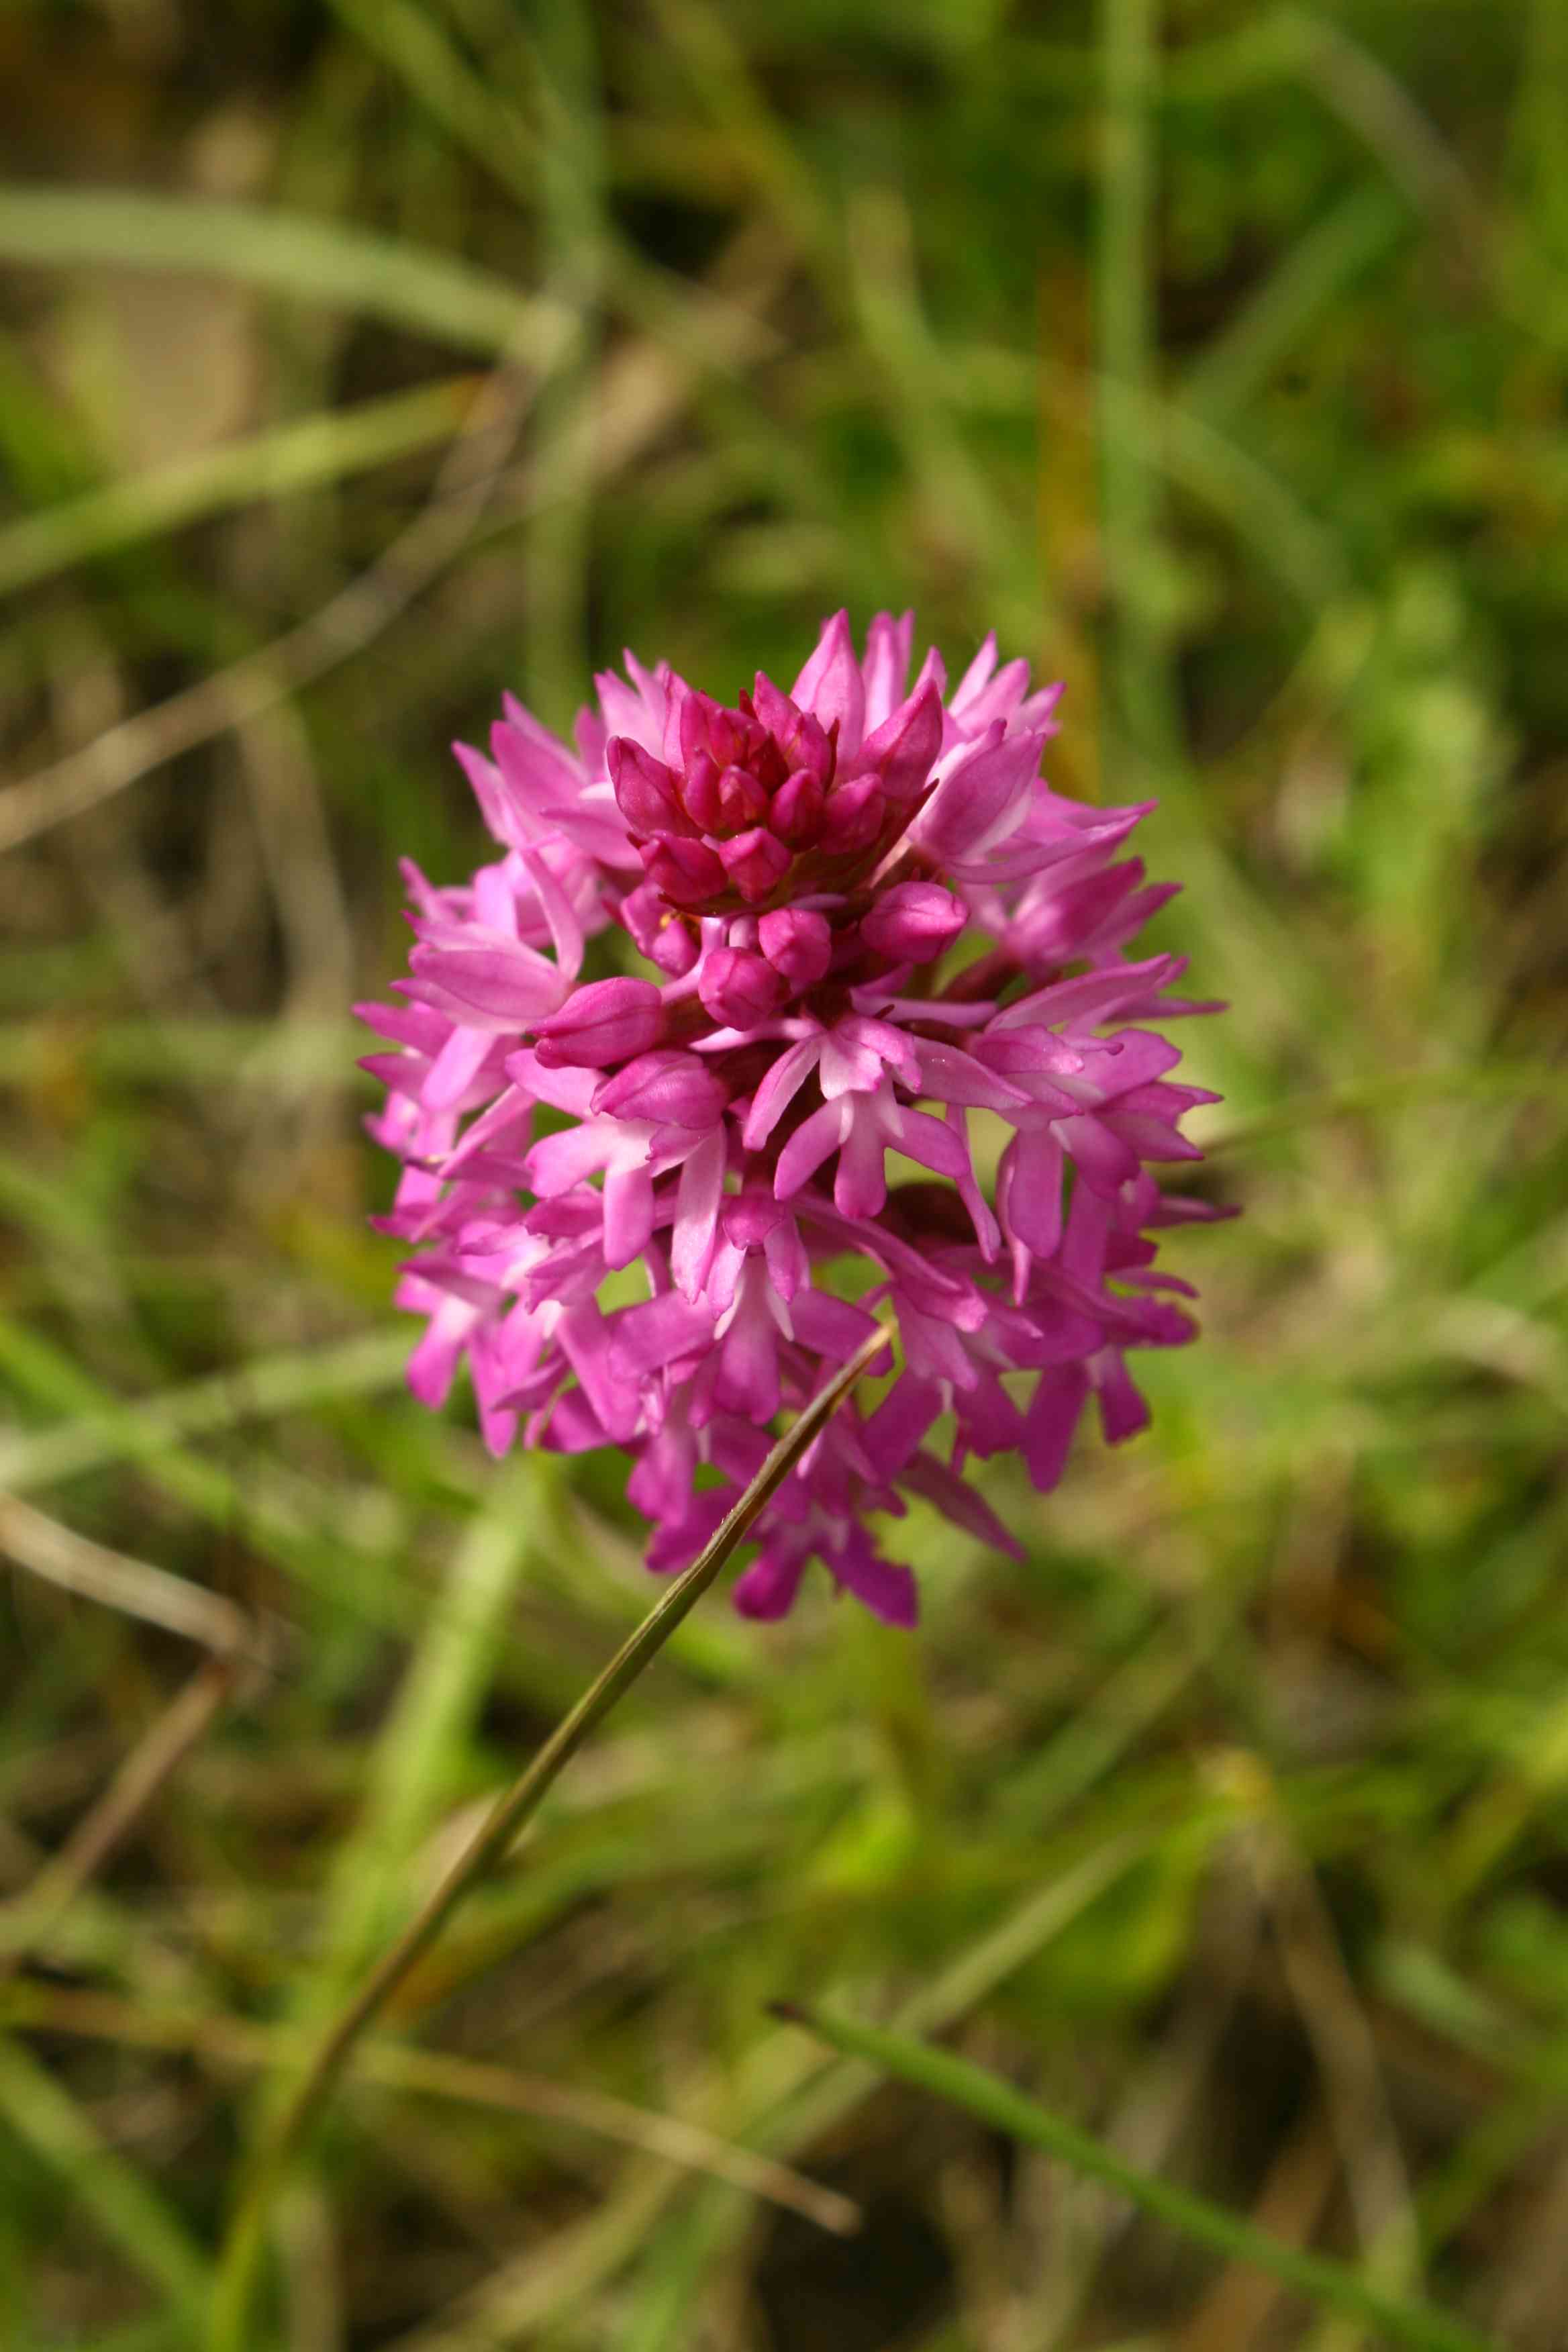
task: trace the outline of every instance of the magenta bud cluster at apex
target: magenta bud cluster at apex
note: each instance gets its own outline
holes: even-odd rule
[[[1170,1082],[1179,1052],[1152,1024],[1199,1008],[1171,994],[1180,961],[1129,954],[1135,933],[1171,893],[1120,851],[1149,807],[1093,808],[1053,793],[1038,772],[1058,697],[985,642],[952,692],[934,648],[910,686],[913,616],[877,615],[858,656],[845,614],[831,619],[789,694],[763,676],[728,709],[660,667],[603,676],[569,750],[509,697],[488,757],[458,747],[500,855],[458,887],[405,870],[417,942],[396,1003],[359,1009],[396,1050],[368,1059],[389,1095],[371,1130],[404,1164],[387,1229],[413,1246],[397,1303],[428,1319],[409,1367],[415,1393],[437,1405],[466,1356],[489,1447],[620,1448],[633,1459],[629,1496],[653,1524],[648,1566],[668,1571],[693,1559],[768,1453],[775,1415],[805,1403],[891,1307],[904,1368],[873,1409],[842,1407],[766,1507],[735,1602],[754,1617],[785,1612],[813,1557],[877,1614],[907,1625],[917,1611],[910,1570],[885,1556],[869,1522],[919,1495],[978,1538],[1012,1551],[1016,1544],[963,1474],[968,1458],[1017,1452],[1037,1488],[1053,1486],[1090,1391],[1112,1442],[1148,1417],[1125,1360],[1129,1348],[1181,1344],[1195,1328],[1170,1297],[1189,1286],[1155,1269],[1154,1228],[1217,1213],[1160,1191],[1147,1164],[1196,1159],[1178,1123],[1207,1094]],[[582,981],[586,941],[618,925],[644,973]],[[971,1158],[972,1110],[1006,1131],[989,1199]],[[605,1278],[637,1264],[644,1295],[604,1307]],[[931,1173],[889,1186],[888,1151]]]

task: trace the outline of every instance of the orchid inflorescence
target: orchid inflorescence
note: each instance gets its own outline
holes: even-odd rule
[[[1151,804],[1101,810],[1054,794],[1038,773],[1060,688],[1031,692],[1022,660],[1000,667],[989,636],[952,694],[934,648],[907,693],[913,616],[874,618],[862,658],[838,613],[787,695],[763,676],[726,709],[661,666],[602,676],[570,750],[509,697],[488,757],[457,747],[500,856],[453,888],[405,866],[417,940],[398,1003],[359,1010],[398,1050],[368,1058],[390,1093],[371,1130],[404,1164],[387,1230],[416,1246],[397,1303],[429,1318],[409,1365],[415,1394],[437,1405],[466,1355],[488,1446],[619,1447],[634,1458],[629,1497],[654,1524],[648,1566],[668,1571],[693,1559],[765,1457],[779,1410],[804,1405],[891,1308],[904,1367],[870,1412],[849,1403],[824,1427],[758,1521],[761,1548],[733,1598],[752,1617],[782,1616],[814,1556],[878,1615],[908,1625],[917,1612],[912,1571],[881,1555],[867,1520],[917,1496],[989,1544],[1019,1548],[963,1471],[968,1458],[1019,1453],[1037,1488],[1054,1486],[1089,1392],[1111,1442],[1147,1421],[1125,1351],[1190,1339],[1192,1320],[1164,1295],[1191,1286],[1155,1269],[1152,1229],[1218,1213],[1160,1191],[1144,1163],[1197,1159],[1178,1123],[1208,1093],[1169,1082],[1179,1052],[1143,1021],[1202,1008],[1171,996],[1184,964],[1169,953],[1130,961],[1127,944],[1174,887],[1146,885],[1141,861],[1116,855]],[[618,924],[645,971],[582,981],[586,942]],[[971,1156],[971,1110],[1009,1129],[988,1200]],[[646,1295],[607,1305],[604,1286],[640,1262]],[[889,1186],[889,1151],[931,1173]],[[944,1459],[929,1442],[944,1415],[954,1432]]]

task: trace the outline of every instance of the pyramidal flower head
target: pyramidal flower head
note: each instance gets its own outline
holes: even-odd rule
[[[734,1592],[747,1614],[783,1615],[813,1559],[884,1619],[914,1622],[913,1575],[882,1553],[871,1524],[919,1496],[985,1542],[1017,1547],[963,1471],[970,1458],[1015,1452],[1039,1489],[1055,1484],[1089,1395],[1111,1443],[1147,1420],[1127,1353],[1192,1338],[1180,1279],[1155,1271],[1153,1230],[1215,1213],[1160,1192],[1151,1168],[1197,1158],[1179,1122],[1206,1095],[1171,1079],[1179,1056],[1157,1024],[1195,1007],[1173,998],[1179,961],[1129,951],[1141,925],[1172,893],[1121,851],[1147,808],[1094,809],[1055,795],[1039,773],[1058,698],[986,641],[952,690],[934,649],[911,680],[912,616],[874,618],[861,655],[840,612],[787,693],[763,676],[725,707],[660,667],[601,677],[570,750],[509,698],[488,755],[457,747],[499,854],[461,887],[437,887],[406,867],[416,945],[395,1003],[359,1008],[394,1050],[368,1059],[388,1094],[370,1129],[404,1164],[387,1229],[412,1246],[397,1300],[426,1321],[409,1369],[415,1393],[437,1405],[466,1358],[489,1446],[618,1447],[633,1458],[629,1496],[653,1524],[649,1567],[671,1570],[692,1559],[767,1454],[775,1415],[801,1408],[890,1309],[904,1366],[873,1411],[846,1405],[825,1427],[758,1520],[761,1551]],[[972,1110],[1005,1136],[989,1192],[971,1158]],[[584,978],[587,942],[617,928],[624,942]]]

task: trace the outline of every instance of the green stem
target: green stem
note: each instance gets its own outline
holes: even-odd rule
[[[1116,2190],[1131,2204],[1228,2259],[1251,2264],[1315,2301],[1381,2330],[1387,2339],[1426,2352],[1496,2352],[1487,2338],[1432,2308],[1390,2301],[1349,2265],[1292,2247],[1204,2198],[1135,2168],[1087,2132],[966,2060],[905,2034],[817,2015],[781,2003],[774,2013],[800,2024],[831,2047],[953,2105]]]
[[[757,1516],[828,1418],[889,1341],[880,1325],[798,1416],[697,1560],[676,1580],[496,1804],[484,1826],[322,2036],[300,2080],[257,2155],[224,2246],[215,2299],[209,2352],[240,2352],[247,2337],[253,2289],[269,2210],[292,2161],[323,2109],[362,2035],[439,1935],[462,1901],[506,1853],[574,1754],[648,1664],[729,1561]]]

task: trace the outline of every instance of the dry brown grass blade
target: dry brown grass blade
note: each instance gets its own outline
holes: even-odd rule
[[[30,1572],[64,1590],[191,1640],[218,1657],[237,1660],[258,1648],[251,1620],[235,1603],[155,1566],[100,1545],[55,1520],[15,1495],[0,1494],[0,1549]]]
[[[855,2202],[789,2167],[681,2118],[658,2114],[616,2097],[503,2066],[372,2039],[363,2044],[358,2071],[370,2084],[566,2125],[730,2183],[842,2236],[856,2233],[863,2217]],[[218,2067],[251,2070],[288,2065],[306,2054],[303,2038],[236,2019],[150,2012],[115,1996],[59,1987],[28,1985],[0,1999],[0,2017],[9,2025],[195,2056]]]
[[[18,1897],[0,1908],[0,1983],[16,1971],[47,1937],[175,1772],[229,1698],[237,1670],[232,1658],[213,1657],[196,1671],[130,1752],[108,1787]]]
[[[1310,2247],[1331,2197],[1340,2168],[1334,2137],[1321,2109],[1315,2109],[1279,2150],[1264,2180],[1250,2217],[1258,2226],[1289,2245]],[[1259,2342],[1287,2291],[1279,2281],[1242,2263],[1232,2263],[1218,2275],[1173,2343],[1173,2352],[1248,2352]]]
[[[1390,2105],[1373,2030],[1340,1950],[1334,1928],[1315,1878],[1282,1841],[1261,1857],[1264,1898],[1270,1910],[1286,1981],[1317,2060],[1326,2112],[1339,2151],[1349,2201],[1364,2252],[1382,2286],[1399,2294],[1420,2289],[1421,2245],[1407,2165]]]
[[[58,1920],[161,1791],[226,1702],[244,1670],[263,1664],[266,1645],[247,1616],[233,1603],[160,1568],[100,1546],[13,1496],[0,1494],[0,1549],[26,1570],[58,1587],[191,1640],[208,1650],[209,1658],[151,1726],[64,1844],[16,1900],[0,1910],[0,1980],[12,1972]]]

